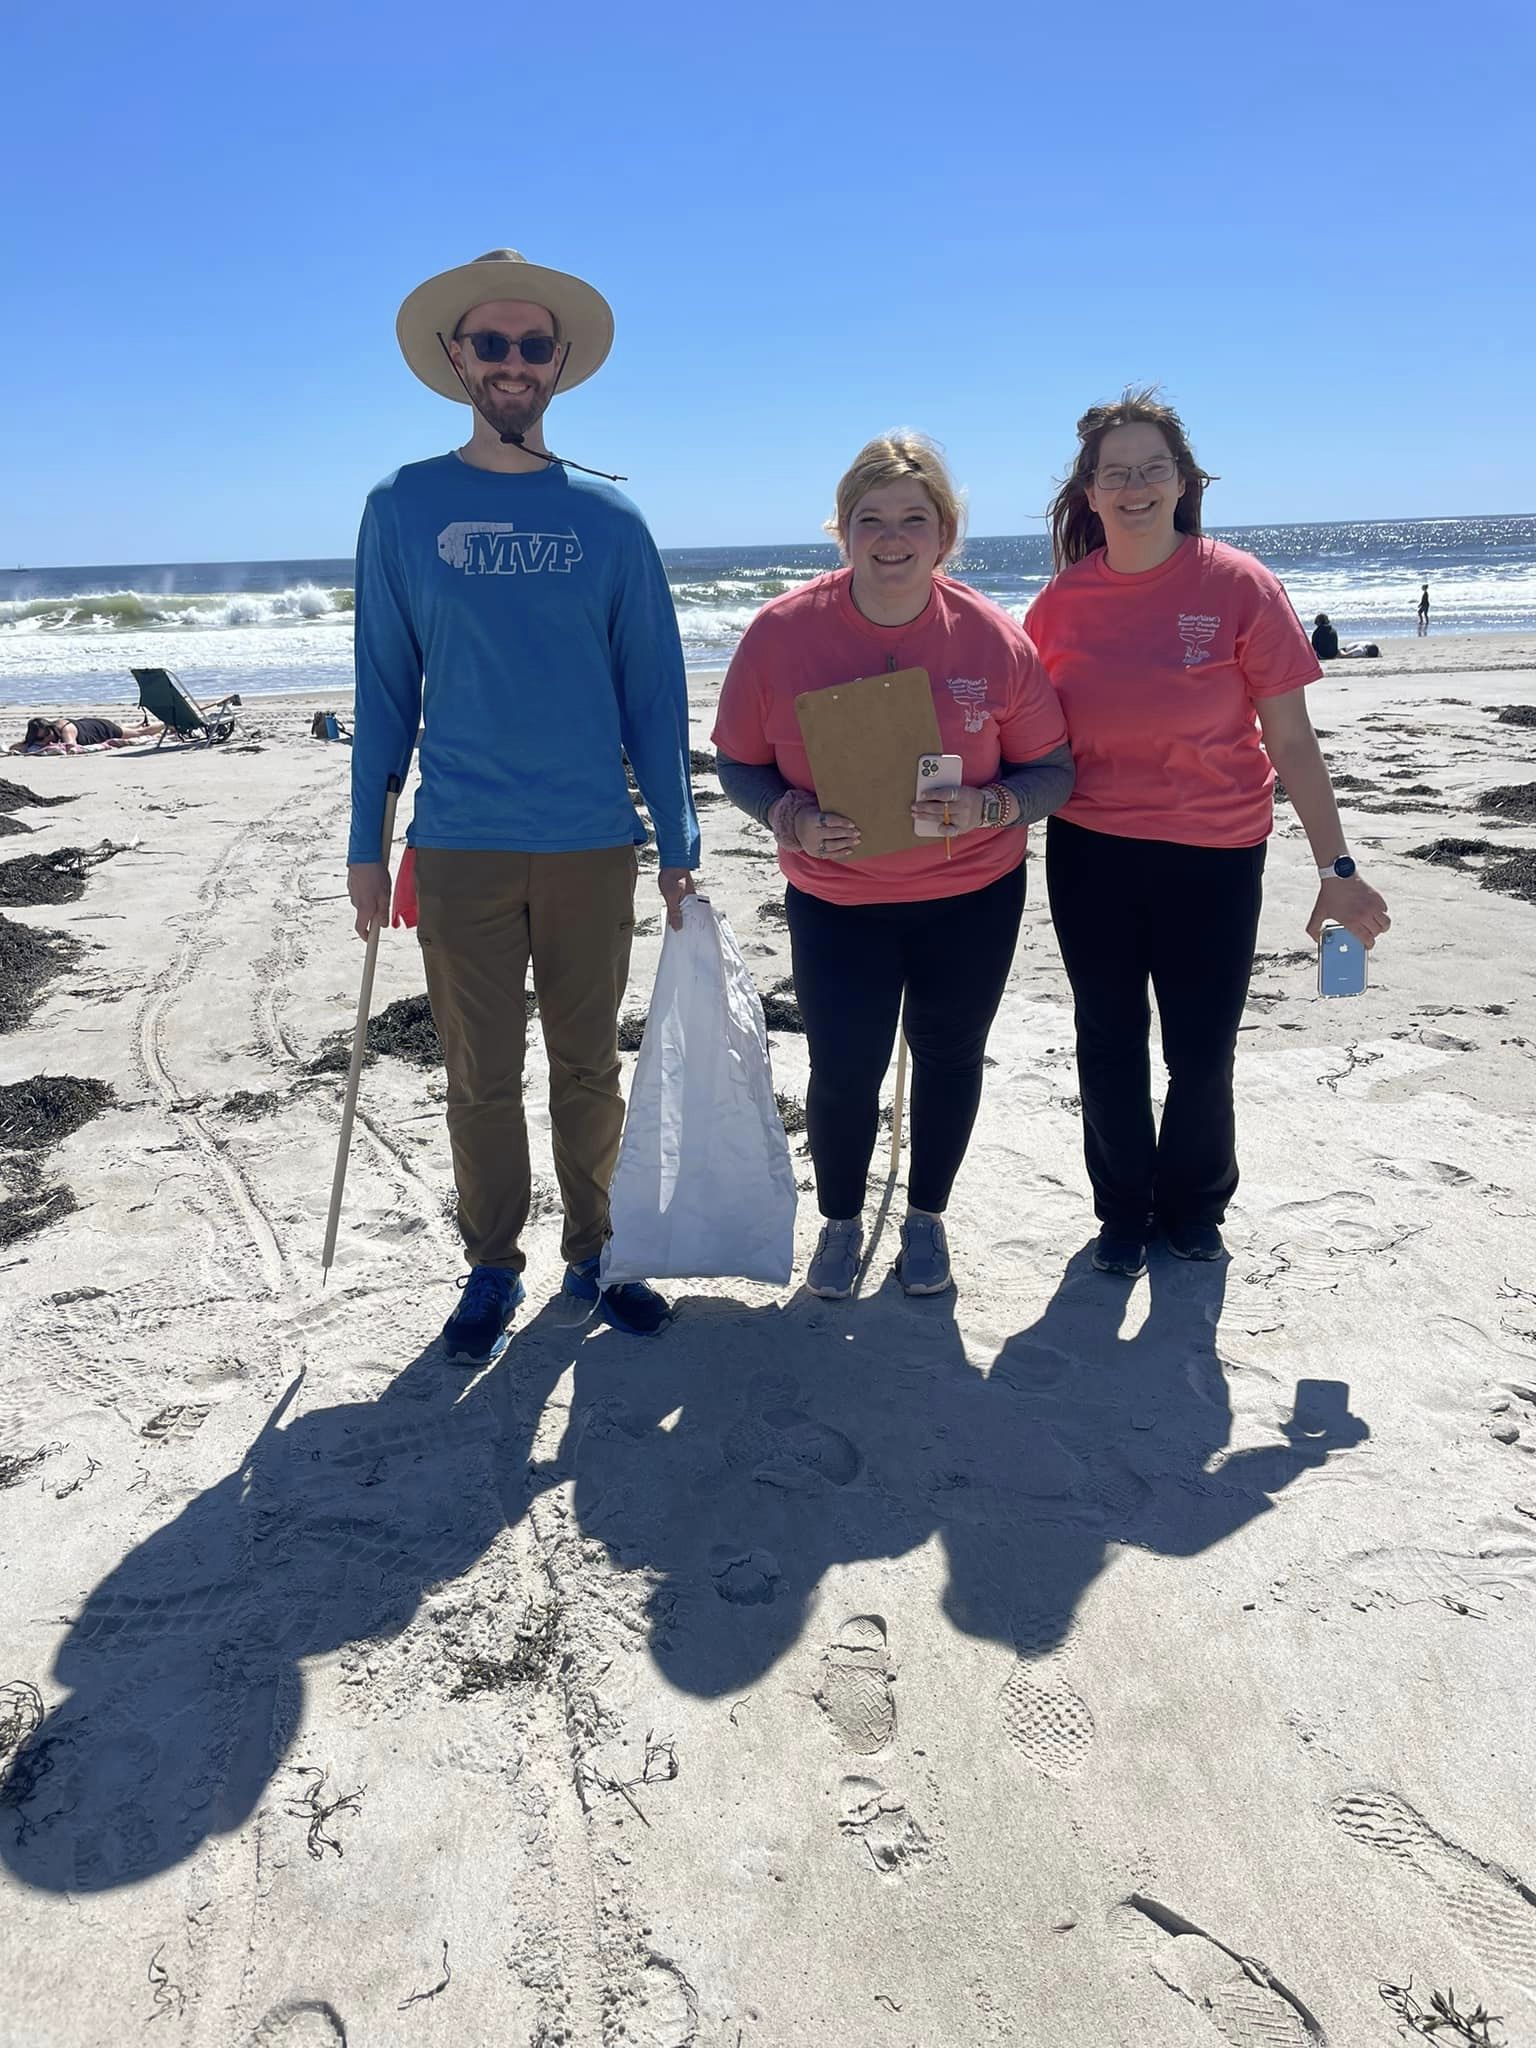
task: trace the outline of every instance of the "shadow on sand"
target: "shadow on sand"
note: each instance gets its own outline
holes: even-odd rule
[[[1057,1641],[1116,1545],[1191,1557],[1257,1516],[1303,1471],[1366,1435],[1337,1382],[1304,1383],[1284,1442],[1215,1461],[1229,1443],[1231,1412],[1215,1342],[1225,1271],[1154,1262],[1146,1320],[1121,1338],[1133,1290],[1091,1272],[1086,1248],[1072,1259],[1046,1312],[983,1369],[966,1357],[950,1302],[908,1303],[891,1288],[844,1307],[800,1295],[782,1309],[695,1300],[671,1334],[647,1345],[568,1329],[551,1310],[527,1324],[500,1363],[467,1385],[429,1346],[376,1399],[316,1409],[288,1422],[296,1381],[238,1467],[134,1549],[93,1592],[68,1632],[52,1676],[69,1691],[19,1747],[5,1781],[0,1854],[15,1876],[41,1889],[91,1892],[139,1881],[247,1821],[284,1759],[299,1721],[302,1659],[406,1628],[427,1590],[468,1572],[541,1489],[572,1477],[577,1518],[621,1569],[652,1573],[651,1654],[674,1686],[711,1698],[749,1686],[796,1643],[821,1576],[835,1562],[905,1556],[938,1533],[947,1553],[946,1615],[958,1630],[1042,1652]],[[558,1461],[541,1469],[528,1463],[541,1408],[574,1362],[575,1398]]]

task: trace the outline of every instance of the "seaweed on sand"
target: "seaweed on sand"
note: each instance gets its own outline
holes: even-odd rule
[[[1497,722],[1513,726],[1528,727],[1536,727],[1536,705],[1528,704],[1512,704],[1497,708],[1496,714]]]
[[[38,1075],[0,1088],[0,1147],[34,1149],[52,1146],[87,1123],[117,1100],[111,1085],[97,1080],[64,1075]]]
[[[1458,838],[1441,838],[1408,852],[1410,857],[1468,872],[1477,872],[1480,885],[1490,891],[1512,895],[1520,900],[1536,904],[1536,850],[1503,847],[1492,841]],[[1469,856],[1490,856],[1482,870],[1472,870]]]
[[[0,903],[11,907],[61,904],[76,901],[84,894],[86,876],[92,867],[99,865],[125,849],[107,840],[93,848],[61,847],[44,854],[26,854],[0,865]]]
[[[796,1096],[776,1092],[774,1097],[786,1135],[794,1135],[807,1130],[807,1117],[804,1103]]]
[[[1441,837],[1421,847],[1409,850],[1408,857],[1419,859],[1432,864],[1463,868],[1468,865],[1468,856],[1482,855],[1495,851],[1494,841],[1456,837]]]
[[[1470,2044],[1470,2048],[1503,2048],[1502,2032],[1497,2038],[1490,2030],[1502,2026],[1502,2018],[1488,2012],[1481,2002],[1470,2012],[1460,2011],[1453,1988],[1444,1993],[1432,1992],[1427,2008],[1414,1996],[1411,1981],[1403,1987],[1383,1982],[1378,1988],[1383,2001],[1404,2023],[1405,2031],[1430,2039]]]
[[[284,1097],[276,1091],[254,1092],[240,1089],[226,1099],[219,1107],[221,1114],[237,1119],[252,1120],[272,1114],[283,1106]]]
[[[47,1227],[74,1212],[79,1206],[68,1186],[44,1181],[39,1154],[62,1140],[116,1101],[111,1086],[93,1079],[42,1075],[0,1088],[0,1146],[7,1155],[0,1159],[0,1172],[9,1190],[0,1201],[0,1247],[8,1246]]]
[[[0,1199],[0,1248],[5,1248],[61,1220],[75,1211],[79,1206],[72,1192],[61,1183],[45,1183],[35,1161],[21,1162],[22,1171],[9,1170],[14,1192]]]
[[[1536,822],[1536,781],[1520,784],[1498,786],[1487,791],[1478,799],[1476,808],[1483,812],[1495,814],[1520,822]]]
[[[442,1048],[432,1017],[428,998],[425,994],[398,999],[369,1020],[366,1037],[365,1065],[382,1052],[425,1068],[440,1067],[445,1063]],[[350,1065],[353,1033],[345,1031],[330,1035],[306,1070],[311,1074],[346,1073]]]
[[[557,1602],[553,1600],[540,1604],[529,1601],[522,1620],[516,1630],[509,1655],[502,1657],[473,1654],[459,1662],[459,1679],[449,1695],[454,1699],[463,1699],[483,1692],[500,1690],[512,1685],[539,1683],[553,1672],[559,1656],[560,1610]]]
[[[793,979],[785,978],[762,997],[765,1024],[768,1030],[803,1034],[805,1028],[800,1008],[794,994]]]
[[[54,975],[63,971],[81,949],[78,941],[64,934],[39,930],[0,915],[0,1032],[13,1030],[24,1022],[35,1006],[44,983]]]
[[[8,813],[22,808],[39,807],[49,808],[76,801],[77,794],[41,795],[24,786],[0,777],[0,812]]]

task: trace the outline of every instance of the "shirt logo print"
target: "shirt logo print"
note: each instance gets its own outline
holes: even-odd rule
[[[987,679],[949,678],[948,687],[953,698],[964,714],[964,729],[967,734],[977,734],[983,730],[990,713],[985,704],[988,688]]]
[[[1184,667],[1192,667],[1211,659],[1208,649],[1221,624],[1220,615],[1180,614],[1178,622],[1179,635],[1185,646]]]
[[[572,566],[583,559],[583,549],[574,532],[541,532],[520,529],[510,522],[452,522],[437,536],[437,548],[441,561],[467,575],[568,574]]]

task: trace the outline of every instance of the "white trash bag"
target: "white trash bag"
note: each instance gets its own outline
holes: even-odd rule
[[[681,931],[667,926],[611,1193],[612,1234],[600,1261],[603,1285],[637,1279],[733,1277],[786,1285],[792,1272],[796,1191],[785,1131],[775,1102],[762,1004],[729,923],[702,897],[684,898]]]

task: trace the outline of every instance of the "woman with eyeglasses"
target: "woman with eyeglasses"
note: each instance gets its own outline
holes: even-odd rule
[[[868,442],[837,486],[832,531],[847,565],[766,604],[741,640],[722,689],[714,738],[724,793],[773,831],[780,850],[795,983],[811,1057],[806,1119],[823,1225],[806,1280],[812,1294],[838,1300],[853,1293],[863,1256],[863,1211],[879,1116],[879,1094],[903,1011],[913,1065],[909,1199],[896,1275],[908,1295],[937,1295],[952,1284],[943,1216],[979,1110],[986,1040],[1012,964],[1025,897],[1026,826],[1051,812],[1071,789],[1071,757],[1059,707],[1033,649],[1014,619],[941,570],[959,543],[963,505],[938,448],[921,436],[903,431]],[[853,860],[860,834],[850,818],[819,808],[794,703],[799,694],[909,667],[928,670],[942,749],[961,757],[965,786],[948,798],[915,801],[912,815],[933,835],[909,849]]]
[[[1200,508],[1209,477],[1195,460],[1181,419],[1150,390],[1133,390],[1079,419],[1077,458],[1050,511],[1056,573],[1024,621],[1065,707],[1076,767],[1074,794],[1049,826],[1046,863],[1050,905],[1074,998],[1087,1167],[1100,1229],[1093,1263],[1103,1272],[1138,1278],[1154,1226],[1179,1258],[1215,1260],[1225,1255],[1220,1227],[1238,1182],[1233,1107],[1233,1058],[1251,971],[1277,774],[1309,840],[1321,884],[1307,929],[1314,941],[1327,921],[1349,928],[1369,948],[1390,925],[1385,902],[1349,856],[1331,784],[1306,708],[1305,688],[1323,673],[1281,582],[1252,555],[1202,535]],[[1157,1003],[1168,1086],[1160,1126],[1150,1099],[1148,985]]]

